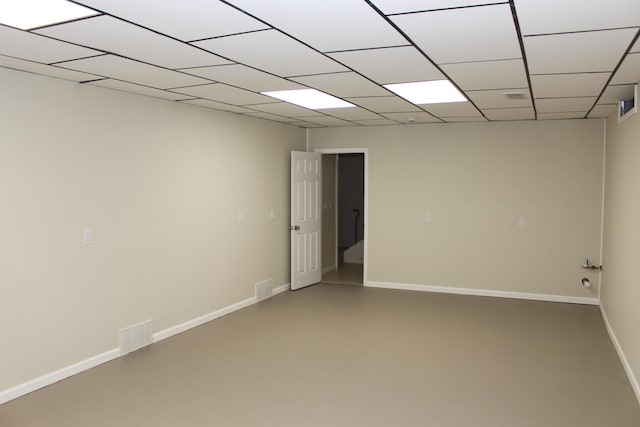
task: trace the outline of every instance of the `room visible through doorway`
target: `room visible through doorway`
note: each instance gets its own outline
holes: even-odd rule
[[[365,158],[364,153],[323,154],[323,223],[322,228],[323,250],[323,282],[363,286],[365,222]]]

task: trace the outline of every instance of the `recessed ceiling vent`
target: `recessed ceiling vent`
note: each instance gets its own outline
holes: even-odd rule
[[[512,100],[522,100],[526,99],[526,96],[524,92],[505,92],[504,95],[507,99]]]

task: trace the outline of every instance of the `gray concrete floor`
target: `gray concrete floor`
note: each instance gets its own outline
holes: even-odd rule
[[[323,275],[321,280],[326,283],[341,284],[356,285],[363,286],[363,264],[348,263],[344,263],[337,269]]]
[[[389,290],[322,284],[292,292],[287,292],[0,406],[0,426],[60,427],[133,426],[299,426],[558,427],[639,427],[640,408],[603,324],[598,308],[590,306]]]

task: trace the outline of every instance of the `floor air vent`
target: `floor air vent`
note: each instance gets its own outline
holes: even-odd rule
[[[271,297],[273,294],[273,283],[272,279],[269,279],[255,284],[255,290],[256,300],[259,301]]]
[[[151,344],[152,342],[152,319],[144,322],[121,329],[119,333],[120,350],[121,354],[126,354],[134,351]]]

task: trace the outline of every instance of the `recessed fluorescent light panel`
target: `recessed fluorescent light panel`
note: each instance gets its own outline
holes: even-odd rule
[[[342,100],[314,89],[304,89],[300,90],[292,90],[280,91],[260,92],[264,95],[271,97],[306,108],[316,110],[322,109],[345,108],[355,107],[355,105]]]
[[[405,99],[414,104],[430,104],[445,103],[466,102],[467,100],[463,94],[448,80],[438,80],[436,81],[430,81],[406,83],[383,85],[388,89]]]
[[[87,17],[99,14],[99,12],[64,0],[0,0],[0,23],[20,29],[26,30]]]

